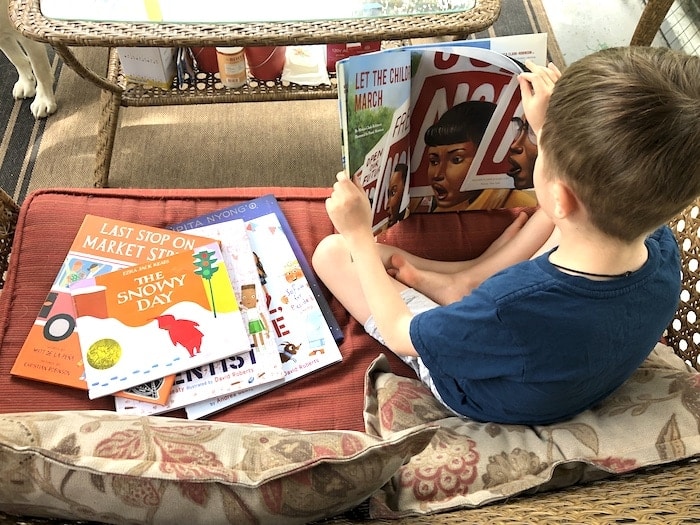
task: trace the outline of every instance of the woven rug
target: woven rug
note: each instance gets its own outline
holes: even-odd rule
[[[138,108],[122,108],[110,173],[110,187],[181,187],[267,186],[271,185],[320,187],[332,185],[336,172],[342,168],[337,100],[332,100]],[[30,191],[43,187],[91,187],[95,162],[96,133],[100,111],[100,90],[78,76],[51,52],[56,81],[55,87],[59,110],[46,120],[35,121],[29,110],[30,101],[14,101],[10,93],[18,76],[4,55],[0,53],[0,186],[19,203]],[[503,0],[500,17],[492,28],[472,37],[548,32],[550,58],[557,64],[563,64],[560,52],[540,0]],[[107,51],[99,48],[76,48],[75,53],[95,71],[106,71]]]
[[[35,120],[30,110],[31,99],[15,101],[12,96],[12,89],[18,77],[16,70],[3,53],[0,53],[0,138],[0,187],[16,199],[24,197],[36,162],[40,144],[47,123],[46,119]],[[54,54],[52,49],[49,53],[55,78],[58,82],[62,68],[62,61]]]

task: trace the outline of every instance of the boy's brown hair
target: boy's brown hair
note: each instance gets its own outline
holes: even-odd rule
[[[606,49],[587,56],[568,67],[554,87],[540,138],[550,169],[545,177],[557,177],[569,185],[586,209],[594,226],[609,236],[629,242],[667,222],[700,194],[700,58],[664,48],[627,47]]]

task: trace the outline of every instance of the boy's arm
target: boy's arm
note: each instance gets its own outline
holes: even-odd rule
[[[362,292],[379,331],[389,349],[396,354],[408,356],[418,356],[410,338],[409,327],[413,315],[403,301],[396,285],[386,271],[371,230],[371,211],[367,197],[342,171],[338,176],[331,195],[326,202],[327,212],[337,230],[344,238],[347,243],[360,280]]]

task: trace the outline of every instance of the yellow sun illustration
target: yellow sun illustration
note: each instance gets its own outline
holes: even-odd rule
[[[87,354],[87,362],[93,369],[104,370],[110,368],[118,362],[122,353],[121,345],[113,339],[106,338],[94,342],[89,348]]]

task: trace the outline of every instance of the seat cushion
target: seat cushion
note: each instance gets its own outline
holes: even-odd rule
[[[325,211],[325,200],[330,191],[324,188],[281,188],[183,189],[132,190],[118,189],[45,189],[31,194],[22,204],[5,287],[0,297],[0,413],[52,410],[114,410],[112,397],[89,400],[85,391],[10,376],[10,370],[86,213],[162,227],[268,193],[276,195],[305,255],[309,261],[317,242],[334,231]],[[361,325],[349,316],[342,306],[326,292],[332,310],[344,332],[344,341],[340,347],[343,361],[246,402],[210,416],[210,420],[260,424],[305,430],[365,430],[362,413],[364,403],[363,379],[370,364],[385,349],[365,333]],[[398,224],[380,237],[379,241],[397,245],[415,253],[436,258],[454,260],[477,256],[511,222],[517,210],[497,210],[434,215],[418,214]],[[388,360],[396,374],[413,377],[413,372],[389,352]],[[184,410],[167,415],[185,418]]]
[[[164,226],[270,192],[276,194],[307,259],[322,238],[334,231],[323,206],[329,190],[303,188],[252,188],[204,190],[43,190],[31,195],[21,209],[6,285],[0,300],[0,510],[17,514],[96,520],[172,522],[174,516],[207,523],[254,518],[262,522],[300,522],[334,515],[365,500],[351,515],[376,518],[400,518],[476,507],[532,491],[543,491],[699,456],[700,375],[668,348],[660,346],[622,387],[602,403],[567,422],[537,427],[481,423],[451,416],[418,381],[410,369],[370,337],[325,290],[326,297],[343,330],[342,362],[218,413],[205,420],[189,422],[162,416],[140,417],[113,415],[110,398],[90,401],[84,391],[12,377],[9,372],[85,213],[160,226]],[[378,238],[423,256],[452,260],[477,256],[510,223],[519,209],[441,214],[415,214]]]
[[[322,431],[310,432],[247,424],[228,424],[209,421],[189,421],[161,416],[141,417],[123,415],[117,418],[109,412],[91,410],[0,414],[0,510],[20,516],[57,517],[99,523],[201,524],[246,523],[302,524],[338,514],[359,504],[382,487],[406,461],[425,448],[438,428],[432,425],[413,428],[385,439],[358,432],[342,431]]]

